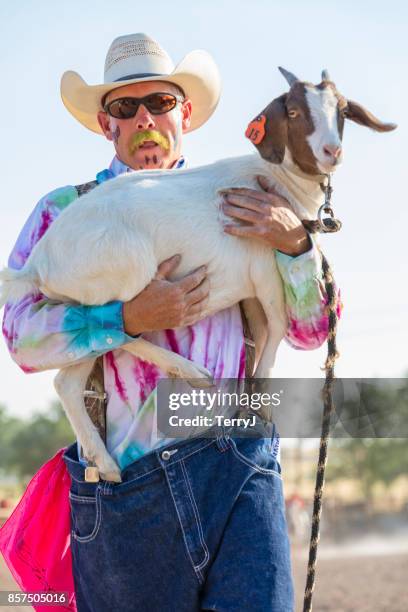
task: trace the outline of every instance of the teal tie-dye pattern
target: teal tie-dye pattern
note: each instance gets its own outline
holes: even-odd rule
[[[119,346],[132,338],[126,335],[123,328],[122,303],[117,301],[98,306],[73,306],[65,311],[62,322],[62,332],[72,336],[69,349],[82,354],[86,354],[91,349],[91,354],[101,354],[112,346]]]
[[[71,203],[78,198],[78,194],[76,189],[72,186],[68,186],[59,190],[50,195],[49,199],[50,203],[54,206],[60,211],[64,210]]]
[[[121,470],[124,470],[126,467],[146,454],[146,448],[141,447],[137,442],[133,441],[120,453],[116,452],[115,454],[115,458]]]

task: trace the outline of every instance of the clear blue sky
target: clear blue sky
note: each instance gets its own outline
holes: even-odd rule
[[[139,2],[103,0],[68,1],[56,3],[47,1],[2,3],[0,10],[1,35],[0,72],[3,81],[0,108],[2,123],[1,161],[2,177],[2,197],[0,230],[0,264],[4,264],[23,223],[39,198],[55,187],[91,180],[97,171],[107,166],[112,156],[112,146],[74,121],[64,108],[59,97],[59,78],[65,69],[76,69],[90,84],[102,82],[104,57],[112,39],[121,34],[143,31],[158,39],[176,62],[195,47],[209,50],[219,65],[223,80],[223,96],[215,115],[203,128],[185,138],[185,152],[191,166],[251,151],[251,144],[242,136],[248,121],[273,98],[286,90],[286,83],[276,69],[281,64],[303,79],[318,82],[322,68],[327,68],[342,93],[364,104],[382,119],[399,123],[397,132],[379,135],[353,124],[345,126],[345,162],[334,178],[334,204],[344,226],[340,234],[323,239],[324,250],[332,262],[345,306],[338,339],[341,355],[337,370],[339,376],[398,376],[408,369],[406,325],[408,294],[405,269],[408,215],[406,188],[407,99],[407,65],[408,11],[404,2],[329,2],[212,0]],[[52,373],[23,375],[0,344],[0,402],[9,406],[15,414],[27,414],[53,398]],[[280,347],[276,376],[319,376],[326,349],[305,353]]]

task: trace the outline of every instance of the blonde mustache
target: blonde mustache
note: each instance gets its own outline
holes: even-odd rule
[[[129,152],[132,156],[136,150],[140,147],[143,142],[149,141],[153,141],[167,151],[170,149],[170,143],[168,138],[159,132],[155,130],[145,130],[145,131],[134,133],[130,139],[129,146]]]

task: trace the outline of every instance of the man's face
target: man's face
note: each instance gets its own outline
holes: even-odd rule
[[[190,126],[191,110],[191,102],[186,98],[182,103],[178,102],[174,109],[164,114],[152,114],[143,104],[139,105],[136,115],[128,119],[120,119],[114,118],[101,110],[98,114],[98,121],[107,139],[113,141],[117,155],[122,162],[135,170],[163,168],[170,168],[181,155],[182,135]],[[171,83],[157,81],[132,84],[115,89],[107,95],[104,104],[123,97],[142,97],[157,92],[181,95],[180,90]],[[158,139],[162,144],[138,138],[146,131],[158,133]]]

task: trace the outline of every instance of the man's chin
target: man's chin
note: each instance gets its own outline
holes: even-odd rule
[[[136,169],[157,169],[164,168],[166,164],[166,155],[163,154],[163,150],[158,146],[154,147],[147,148],[141,148],[136,151],[132,156],[132,166]]]

